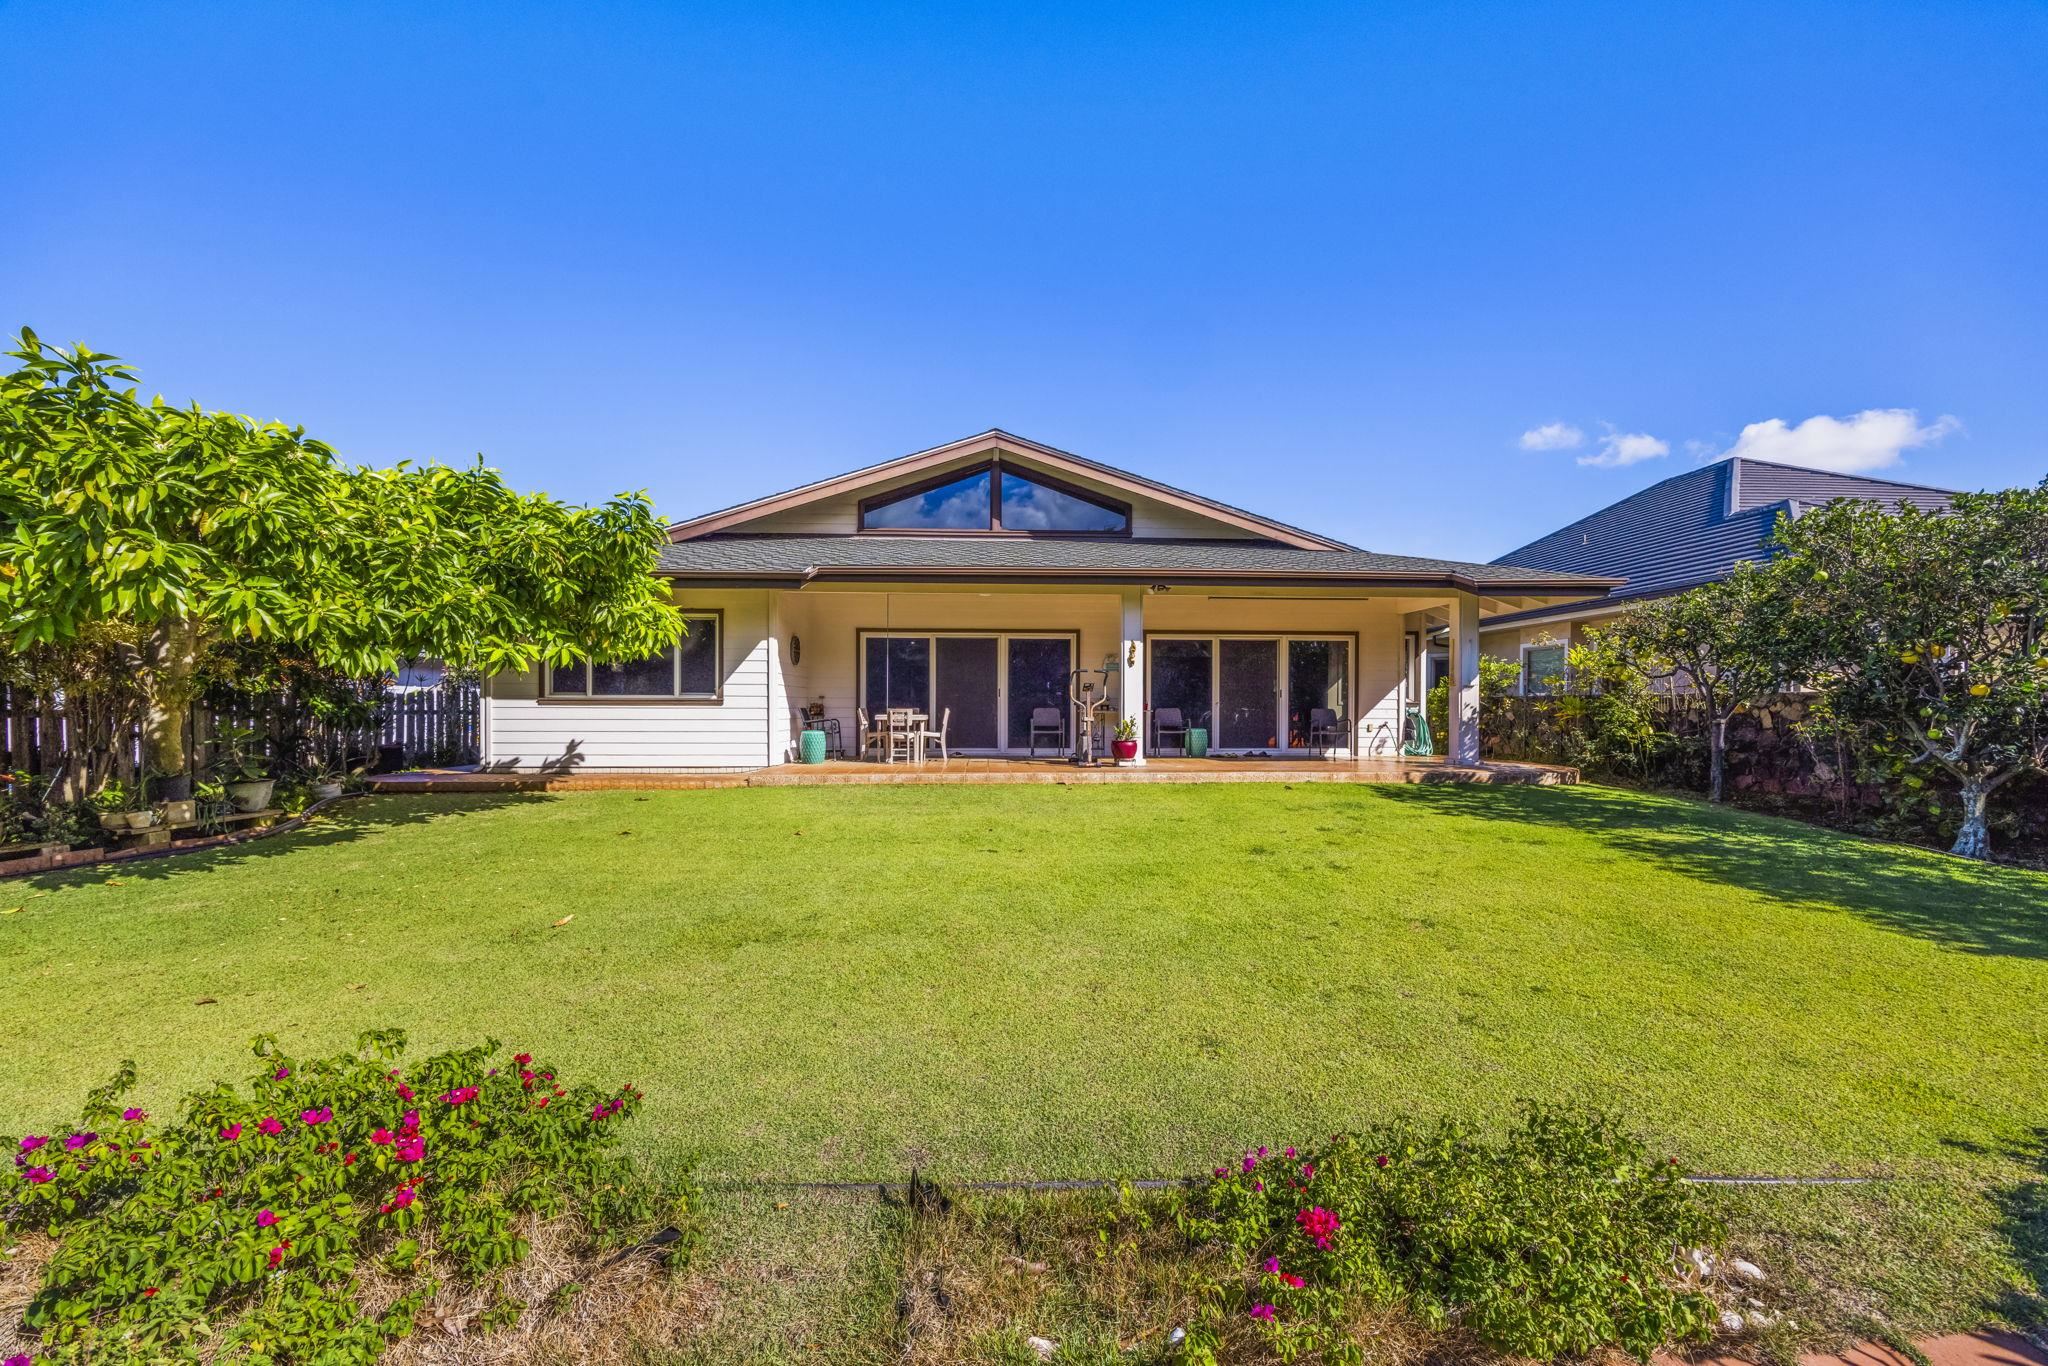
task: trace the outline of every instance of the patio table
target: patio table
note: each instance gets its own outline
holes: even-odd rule
[[[882,713],[878,719],[884,737],[883,752],[884,762],[894,763],[898,738],[906,740],[911,762],[922,764],[924,757],[924,745],[921,734],[929,721],[928,713],[907,709],[891,709]]]

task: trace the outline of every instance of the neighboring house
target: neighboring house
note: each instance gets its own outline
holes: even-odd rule
[[[1738,562],[1769,560],[1778,517],[1797,518],[1806,510],[1847,498],[1946,509],[1954,492],[1931,487],[1731,457],[1664,480],[1505,555],[1495,562],[1558,572],[1606,575],[1626,580],[1604,600],[1515,610],[1486,616],[1481,625],[1481,653],[1520,663],[1523,691],[1542,691],[1546,681],[1564,676],[1566,652],[1590,627],[1612,619],[1629,605],[1726,577]]]
[[[1477,655],[1480,617],[1579,603],[1616,586],[1606,575],[1381,555],[999,431],[993,431],[676,524],[658,562],[691,626],[680,648],[653,660],[571,666],[490,679],[484,702],[484,762],[505,768],[676,769],[761,767],[793,759],[803,708],[819,707],[853,740],[857,711],[908,705],[946,722],[954,752],[1023,755],[1037,708],[1056,707],[1068,741],[1074,729],[1069,696],[1075,670],[1102,670],[1118,716],[1139,726],[1142,750],[1179,751],[1180,737],[1154,730],[1161,711],[1206,728],[1214,751],[1393,756],[1401,745],[1406,706],[1419,704],[1422,641],[1440,623],[1467,644],[1454,674],[1467,682],[1454,718],[1451,757],[1476,763]]]

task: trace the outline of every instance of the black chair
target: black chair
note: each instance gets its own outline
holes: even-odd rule
[[[1158,753],[1167,747],[1166,737],[1174,736],[1174,746],[1185,756],[1187,727],[1182,709],[1170,707],[1153,709],[1153,752]]]
[[[1333,708],[1315,707],[1310,709],[1308,742],[1311,749],[1324,750],[1335,747],[1349,747],[1347,725]]]

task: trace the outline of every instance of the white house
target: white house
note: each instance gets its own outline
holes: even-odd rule
[[[490,679],[484,701],[484,762],[505,769],[659,770],[750,769],[793,761],[805,708],[837,720],[851,740],[858,711],[908,706],[946,720],[953,752],[1019,756],[1031,748],[1033,713],[1052,706],[1071,741],[1073,672],[1082,669],[1140,731],[1141,751],[1178,752],[1185,728],[1200,726],[1214,753],[1396,755],[1408,707],[1420,703],[1422,645],[1432,628],[1449,626],[1457,697],[1448,752],[1455,762],[1477,763],[1477,661],[1480,618],[1605,596],[1619,580],[1593,575],[1379,554],[994,429],[981,434],[673,525],[659,565],[691,627],[679,648],[651,660],[579,665]],[[1331,483],[1304,483],[1305,505],[1330,497]]]

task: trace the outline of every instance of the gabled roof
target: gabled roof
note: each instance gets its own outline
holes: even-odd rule
[[[1611,595],[1614,602],[1661,595],[1725,577],[1739,561],[1766,561],[1775,552],[1771,542],[1780,514],[1796,518],[1802,510],[1846,498],[1895,504],[1901,501],[1932,512],[1946,508],[1955,494],[1948,490],[1735,457],[1673,476],[1508,553],[1496,561],[1555,571],[1610,575],[1627,581]],[[1529,621],[1555,612],[1553,608],[1488,620],[1489,625]]]
[[[1256,540],[1203,538],[1078,540],[945,536],[850,536],[723,533],[683,540],[662,548],[657,572],[702,583],[767,583],[794,587],[815,582],[879,582],[963,579],[1152,584],[1310,582],[1319,586],[1453,588],[1496,595],[1593,596],[1613,588],[1618,580],[1590,575],[1347,550],[1313,550]]]
[[[1351,550],[1345,543],[991,427],[982,433],[670,525],[670,539],[678,542],[725,531],[770,514],[863,489],[878,489],[892,482],[937,469],[950,462],[993,449],[1007,450],[1058,472],[1079,476],[1201,515],[1286,546],[1314,550]]]

